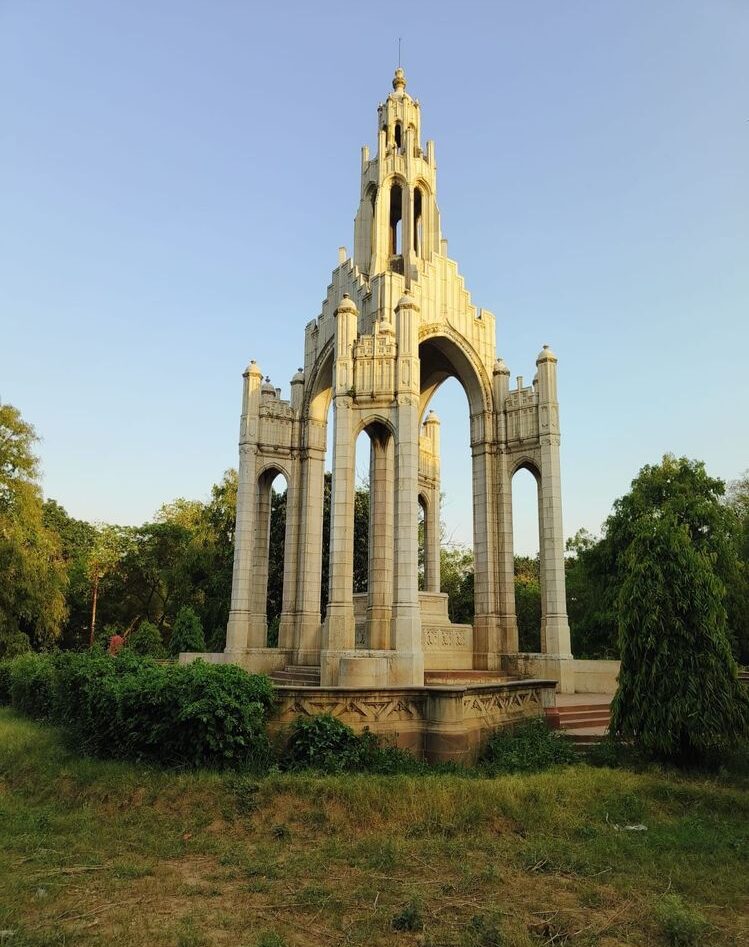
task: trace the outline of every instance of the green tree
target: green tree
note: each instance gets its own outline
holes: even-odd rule
[[[172,657],[176,657],[182,652],[205,652],[206,646],[202,624],[193,609],[188,606],[183,606],[178,613],[173,628],[169,643],[169,652]]]
[[[715,555],[705,537],[694,535],[685,515],[685,499],[679,490],[672,509],[671,497],[662,493],[649,505],[634,497],[637,516],[631,528],[631,538],[620,558],[621,578],[617,600],[621,654],[619,686],[612,704],[611,731],[621,737],[634,742],[645,754],[685,764],[707,761],[746,738],[749,733],[749,698],[739,681],[726,633],[725,588],[715,569]],[[654,469],[645,468],[642,484],[635,481],[632,493],[653,485]],[[673,468],[670,461],[665,466],[669,476]],[[704,510],[702,514],[709,521],[713,514]]]
[[[586,659],[619,658],[617,619],[613,590],[609,548],[605,540],[597,540],[584,529],[580,529],[566,544],[567,556],[565,561],[567,604],[573,654],[577,657]]]
[[[728,509],[732,519],[735,548],[735,558],[733,568],[726,577],[728,625],[734,653],[738,661],[745,665],[749,665],[749,470],[738,479],[729,484],[726,499]]]
[[[96,637],[96,631],[97,609],[100,585],[103,579],[112,574],[119,566],[126,552],[129,532],[118,527],[104,524],[97,527],[88,555],[86,563],[86,573],[90,584],[91,594],[91,616],[89,630],[89,647],[93,647]]]
[[[60,646],[70,648],[80,648],[88,643],[91,612],[91,586],[88,571],[88,562],[97,534],[96,528],[93,524],[71,517],[55,499],[46,499],[43,505],[43,520],[45,527],[57,535],[67,576],[67,585],[65,594],[67,609],[67,617],[62,630]]]
[[[514,584],[516,615],[518,628],[519,650],[523,652],[539,653],[541,649],[540,630],[541,622],[540,557],[514,556]]]
[[[461,624],[469,624],[473,622],[474,614],[474,564],[473,551],[464,545],[457,543],[451,543],[442,546],[440,550],[440,586],[442,591],[448,595],[448,614],[451,622]]]
[[[126,640],[127,648],[137,655],[158,658],[167,657],[160,631],[154,624],[148,621],[142,621],[136,630],[131,633]]]
[[[24,421],[19,411],[11,405],[0,403],[0,577],[0,653],[15,653],[28,647],[30,642],[39,647],[48,646],[58,638],[66,618],[65,590],[67,578],[59,539],[55,533],[44,525],[38,461],[33,449],[38,438],[31,424]]]

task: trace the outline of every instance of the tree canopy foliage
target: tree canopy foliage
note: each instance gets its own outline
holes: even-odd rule
[[[721,500],[724,490],[722,482],[709,477],[700,463],[666,455],[660,465],[643,467],[629,493],[617,501],[606,533],[615,543],[616,604],[621,652],[620,684],[612,705],[612,732],[631,740],[649,754],[681,762],[700,762],[744,739],[749,732],[749,698],[739,682],[727,635],[725,577],[732,574],[731,557],[735,539],[729,512]]]
[[[48,646],[59,637],[67,614],[65,595],[67,577],[59,535],[44,524],[38,459],[33,450],[38,439],[32,425],[24,421],[17,409],[7,404],[0,404],[0,577],[0,657],[17,653],[33,645],[37,647]]]

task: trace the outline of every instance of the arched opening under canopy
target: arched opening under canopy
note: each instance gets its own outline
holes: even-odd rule
[[[513,473],[512,484],[513,534],[515,607],[517,616],[519,651],[537,653],[541,651],[541,633],[542,599],[540,565],[541,554],[539,477],[535,467],[529,463],[522,463]]]
[[[279,626],[283,608],[284,592],[285,546],[287,512],[288,480],[286,474],[277,467],[269,467],[261,473],[258,479],[257,504],[257,526],[255,552],[255,565],[257,584],[256,612],[264,616],[267,629],[266,647],[277,647],[279,640]]]

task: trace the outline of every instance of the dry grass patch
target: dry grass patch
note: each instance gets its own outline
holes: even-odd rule
[[[457,947],[539,947],[543,945],[673,945],[699,927],[699,944],[734,947],[748,942],[749,791],[737,780],[688,778],[653,770],[639,773],[574,766],[534,775],[484,779],[455,775],[374,777],[362,775],[323,777],[275,775],[262,780],[236,775],[169,773],[150,768],[75,759],[52,730],[0,713],[0,906],[0,929],[15,932],[4,940],[13,947],[47,944],[263,947],[329,945],[409,945]],[[647,826],[646,832],[628,829],[636,822]]]

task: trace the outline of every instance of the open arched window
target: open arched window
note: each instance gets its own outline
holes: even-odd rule
[[[415,254],[422,255],[423,251],[423,199],[421,187],[416,187],[414,191],[414,219],[413,242],[413,247]]]
[[[402,127],[400,122],[396,122],[394,129],[394,137],[395,145],[398,151],[402,151]]]
[[[390,234],[389,247],[389,253],[391,257],[402,255],[403,250],[402,243],[402,226],[403,204],[402,189],[399,184],[395,183],[391,185],[390,194],[389,233]]]

